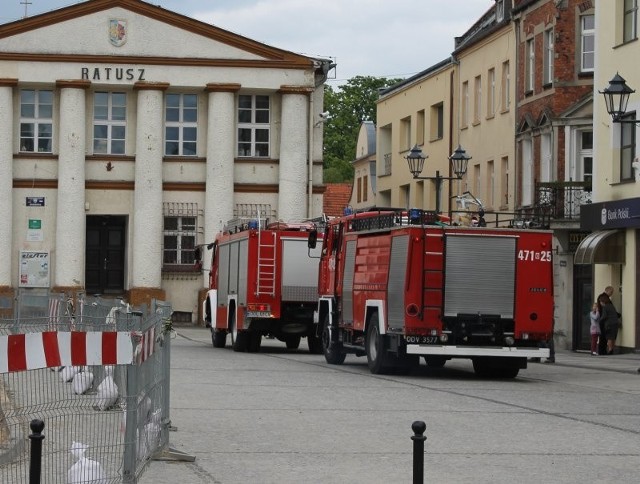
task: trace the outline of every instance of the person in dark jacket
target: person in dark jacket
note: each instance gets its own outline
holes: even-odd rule
[[[606,350],[608,355],[613,354],[614,349],[619,327],[619,318],[618,313],[609,296],[605,294],[600,297],[599,301],[602,308],[600,319],[600,323],[604,326],[604,333],[606,340]]]
[[[607,341],[605,335],[605,331],[604,324],[601,319],[599,322],[600,326],[600,332],[601,336],[598,342],[598,355],[607,355]],[[604,295],[610,299],[614,291],[613,286],[607,286],[604,290],[596,299],[598,306],[598,311],[601,316],[602,314],[602,305],[600,300]]]

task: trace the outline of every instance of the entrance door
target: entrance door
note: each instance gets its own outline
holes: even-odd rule
[[[573,312],[573,350],[590,350],[590,319],[589,315],[594,301],[592,274],[592,265],[573,265],[574,285]]]
[[[124,290],[125,243],[126,227],[126,216],[110,216],[88,216],[86,227],[86,252],[85,277],[87,294],[103,294],[122,295]]]

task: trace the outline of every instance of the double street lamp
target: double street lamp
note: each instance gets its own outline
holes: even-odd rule
[[[420,176],[424,167],[424,164],[427,157],[423,153],[420,147],[416,144],[405,158],[406,159],[411,173],[414,179],[427,180],[434,180],[436,187],[436,212],[440,214],[440,199],[442,180],[459,180],[463,178],[467,171],[468,167],[468,161],[473,157],[467,156],[466,151],[459,145],[454,152],[449,158],[452,170],[456,177],[447,177],[440,175],[440,171],[436,171],[436,175],[432,177],[426,177]]]

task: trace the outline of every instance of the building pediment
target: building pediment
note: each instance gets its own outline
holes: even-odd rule
[[[314,59],[272,47],[214,26],[139,0],[91,0],[0,26],[0,60],[58,62],[91,62],[160,64],[171,58],[172,64],[195,65],[218,65],[234,67],[273,67],[306,69],[314,67]]]

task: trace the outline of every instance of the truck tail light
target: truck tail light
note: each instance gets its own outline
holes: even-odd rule
[[[250,311],[270,311],[270,305],[265,303],[251,303],[247,305],[247,309]]]

